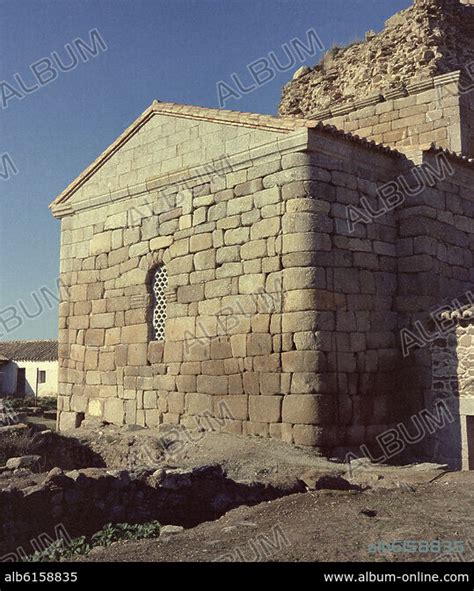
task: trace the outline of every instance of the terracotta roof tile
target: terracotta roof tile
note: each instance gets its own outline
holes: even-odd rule
[[[474,305],[468,305],[452,310],[442,312],[438,315],[440,319],[451,320],[468,320],[474,323]]]
[[[24,341],[12,341],[0,342],[0,360],[31,361],[56,361],[58,358],[58,341],[54,340],[26,340]]]
[[[474,159],[464,155],[451,151],[446,148],[443,148],[434,143],[433,142],[425,152],[429,152],[434,154],[438,154],[442,153],[453,160],[457,161],[459,164],[463,164],[471,166],[474,166]]]
[[[342,130],[331,125],[320,122],[308,122],[308,127],[312,127],[317,130],[322,131],[349,141],[360,144],[369,149],[387,154],[390,154],[401,158],[406,156],[396,149],[359,136]]]

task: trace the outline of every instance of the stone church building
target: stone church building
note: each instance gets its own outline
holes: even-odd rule
[[[368,33],[364,42],[330,51],[315,68],[301,68],[284,90],[278,117],[155,102],[51,204],[52,214],[61,221],[61,292],[59,338],[59,428],[77,428],[84,418],[155,428],[164,423],[192,427],[200,425],[238,434],[269,437],[335,454],[371,449],[374,457],[416,448],[418,456],[448,462],[455,467],[474,468],[473,278],[474,212],[474,8],[458,0],[416,0],[413,7],[390,18],[381,34]],[[415,437],[416,418],[430,416],[430,427]]]

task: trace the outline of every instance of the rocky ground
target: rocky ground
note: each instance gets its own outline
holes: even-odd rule
[[[471,510],[474,500],[474,472],[443,474],[432,482],[403,488],[370,490],[366,492],[314,491],[293,495],[250,507],[240,507],[231,511],[216,521],[204,523],[194,528],[156,540],[119,543],[107,548],[96,548],[83,561],[286,561],[393,561],[474,560],[473,545],[469,541],[474,539],[474,518]],[[398,540],[460,540],[465,542],[465,553],[449,556],[445,553],[375,553],[369,551],[369,545]]]
[[[324,458],[311,450],[264,439],[209,432],[168,428],[159,433],[144,429],[118,428],[108,425],[87,425],[65,437],[42,432],[46,444],[39,447],[30,470],[26,461],[8,460],[6,466],[0,469],[0,492],[10,531],[15,531],[28,503],[43,503],[44,528],[56,518],[67,524],[75,536],[85,533],[87,516],[95,514],[94,531],[111,519],[105,509],[120,517],[120,521],[133,521],[135,510],[147,511],[146,516],[166,524],[183,525],[190,529],[171,528],[157,540],[117,543],[107,548],[95,549],[80,560],[101,561],[212,561],[218,560],[315,561],[403,561],[440,559],[440,553],[428,552],[417,553],[371,552],[368,545],[399,540],[431,541],[438,540],[465,542],[465,557],[471,551],[470,540],[474,540],[474,519],[472,515],[474,496],[474,472],[450,473],[441,466],[426,464],[399,466],[370,465],[365,459],[351,466]],[[463,555],[457,554],[446,558],[460,560]],[[10,540],[9,551],[16,540]]]

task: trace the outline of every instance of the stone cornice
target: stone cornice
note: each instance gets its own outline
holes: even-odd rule
[[[341,139],[349,147],[354,144],[373,153],[394,158],[406,158],[397,150],[345,132],[334,127],[310,121],[309,125],[291,133],[274,138],[270,142],[227,156],[212,160],[199,166],[151,177],[144,182],[94,197],[74,202],[68,201],[51,204],[53,216],[60,218],[71,215],[75,212],[88,210],[106,205],[110,203],[132,198],[165,188],[170,189],[185,190],[211,181],[218,171],[228,168],[230,172],[254,166],[292,152],[316,152],[341,159],[350,158],[350,150],[346,155],[338,146]]]
[[[131,198],[146,194],[151,191],[166,188],[177,188],[183,190],[208,182],[217,175],[216,171],[222,170],[228,167],[232,172],[252,165],[256,165],[271,158],[275,153],[279,157],[284,154],[297,151],[304,151],[308,149],[308,139],[310,131],[308,127],[303,127],[297,131],[272,140],[271,142],[228,156],[224,156],[195,167],[148,178],[144,182],[94,197],[72,203],[71,201],[61,202],[55,202],[50,206],[53,214],[57,218],[61,218],[77,212],[100,207],[109,203]]]
[[[277,117],[269,115],[256,114],[186,105],[160,102],[155,100],[127,129],[62,192],[55,199],[50,206],[54,214],[62,210],[58,206],[66,201],[83,185],[134,135],[155,115],[159,115],[198,120],[226,125],[231,125],[256,129],[277,133],[287,134],[301,128],[308,126],[307,120],[293,117]]]
[[[348,114],[376,104],[421,93],[431,89],[442,87],[451,84],[459,84],[463,79],[464,75],[461,70],[452,72],[435,77],[401,86],[395,89],[388,89],[356,101],[351,101],[320,111],[308,116],[309,120],[323,121]]]

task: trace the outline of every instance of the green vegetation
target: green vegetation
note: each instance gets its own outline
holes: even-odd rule
[[[91,549],[98,546],[103,547],[109,546],[115,542],[123,540],[138,540],[152,538],[159,538],[161,525],[156,521],[143,524],[136,524],[120,523],[114,525],[110,523],[104,526],[101,530],[94,534],[89,538],[82,536],[74,539],[69,542],[61,538],[57,540],[41,552],[36,552],[25,559],[26,562],[38,562],[59,561],[62,559],[67,559],[75,555],[83,555],[89,553]]]
[[[51,396],[45,397],[47,396],[38,398],[37,403],[36,405],[35,405],[33,401],[33,406],[37,406],[41,407],[44,410],[56,410],[57,408],[57,398],[53,396]]]
[[[15,397],[7,396],[5,397],[0,394],[0,398],[9,408],[13,410],[17,410],[22,409],[26,407],[38,407],[44,410],[56,410],[57,406],[57,398],[53,396],[49,396],[39,397],[36,401],[34,397]]]

